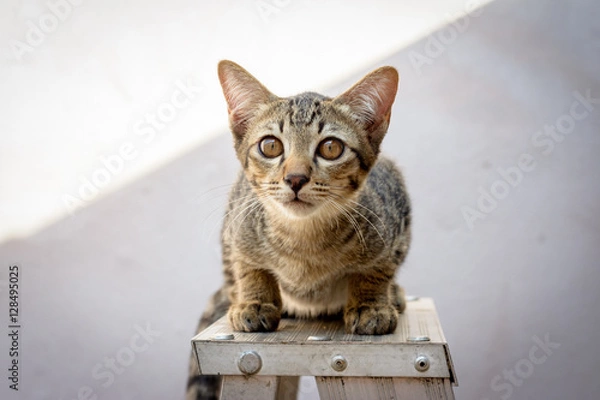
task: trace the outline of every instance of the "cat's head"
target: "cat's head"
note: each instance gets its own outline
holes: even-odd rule
[[[233,134],[236,152],[248,180],[261,201],[269,207],[276,207],[289,217],[303,217],[316,213],[339,214],[344,207],[355,198],[370,169],[375,163],[381,142],[387,130],[399,79],[397,71],[391,67],[382,67],[370,73],[344,93],[334,98],[329,98],[315,93],[305,93],[292,97],[282,98],[273,94],[243,68],[230,61],[220,61],[218,68],[218,74],[228,106],[230,127]]]

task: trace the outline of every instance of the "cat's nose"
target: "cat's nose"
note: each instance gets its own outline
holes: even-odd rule
[[[306,183],[309,182],[310,178],[305,175],[301,174],[289,174],[284,178],[284,182],[297,194]]]

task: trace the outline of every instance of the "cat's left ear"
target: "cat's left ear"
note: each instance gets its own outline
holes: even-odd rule
[[[231,129],[237,140],[241,140],[246,133],[248,122],[254,115],[260,105],[273,100],[276,96],[274,95],[254,77],[243,68],[232,61],[224,60],[218,64],[218,75],[228,106],[228,110]]]
[[[391,114],[391,110],[397,90],[399,80],[399,76],[396,69],[389,66],[384,66],[370,73],[348,90],[334,99],[334,102],[339,102],[349,106],[354,117],[362,126],[368,134],[368,139],[372,146],[377,150],[387,130]]]

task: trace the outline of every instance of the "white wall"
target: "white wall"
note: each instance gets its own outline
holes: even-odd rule
[[[77,206],[87,206],[200,144],[226,129],[225,106],[215,72],[217,62],[222,59],[233,59],[269,81],[273,89],[283,94],[293,94],[308,88],[321,89],[428,33],[467,8],[463,0],[421,2],[418,6],[383,0],[373,2],[367,7],[360,1],[274,0],[199,2],[186,0],[164,1],[108,1],[66,0],[20,1],[10,0],[0,5],[0,80],[3,94],[0,100],[5,117],[0,122],[0,193],[4,206],[0,211],[0,240],[25,236],[67,215]],[[124,158],[124,168],[106,172],[103,160],[115,156]],[[188,88],[186,96],[176,95],[175,103],[180,104],[171,117],[172,97],[182,85]],[[147,114],[157,115],[158,121],[154,126]],[[89,180],[95,188],[85,188]],[[488,0],[469,3],[483,4]]]
[[[464,9],[464,2],[421,2],[420,7],[406,2],[371,2],[368,7],[353,2],[291,1],[263,22],[254,2],[221,2],[217,7],[181,1],[114,4],[83,1],[58,28],[19,62],[7,47],[10,39],[24,40],[28,20],[48,12],[46,2],[11,2],[2,6],[0,32],[6,38],[2,64],[0,136],[0,226],[4,240],[0,247],[2,308],[7,310],[7,267],[13,262],[21,267],[21,391],[13,394],[2,377],[1,398],[73,400],[84,386],[101,399],[180,398],[183,394],[190,337],[208,296],[220,283],[218,232],[225,195],[238,167],[224,126],[225,110],[215,75],[216,61],[222,57],[239,61],[277,93],[284,95],[311,88],[335,95],[376,65],[391,64],[400,70],[402,81],[384,149],[404,168],[414,205],[415,227],[413,249],[398,279],[410,293],[435,298],[461,383],[456,392],[458,399],[596,399],[600,391],[595,375],[599,353],[595,340],[598,329],[599,186],[600,103],[582,106],[573,91],[600,98],[600,11],[594,1],[498,0],[469,16],[466,29],[454,37],[444,22],[447,11]],[[130,141],[138,153],[83,208],[69,217],[61,198],[64,193],[77,193],[82,178],[89,178],[103,166],[98,156],[109,157]],[[134,124],[170,101],[172,93],[181,85],[205,87],[150,144],[135,136]],[[470,225],[462,214],[466,206],[476,210],[481,190],[509,188],[505,196]],[[500,171],[513,170],[524,153],[535,163],[514,186],[503,184]],[[528,361],[538,338],[559,344],[539,365]],[[103,365],[110,357],[134,355],[113,377]],[[546,125],[566,124],[567,135],[540,136]],[[5,334],[0,342],[0,366],[8,365],[8,341]],[[502,376],[516,367],[522,370],[511,383]],[[317,398],[314,386],[305,386],[304,400]],[[140,329],[154,331],[146,341],[137,335]],[[232,25],[247,32],[236,37],[229,31]],[[306,18],[317,18],[322,28],[311,27]],[[357,22],[370,23],[369,28],[357,29]]]

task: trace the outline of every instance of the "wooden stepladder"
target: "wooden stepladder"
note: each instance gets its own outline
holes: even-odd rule
[[[365,336],[346,334],[341,321],[283,319],[275,333],[251,333],[233,332],[226,318],[222,318],[192,339],[192,344],[198,360],[201,374],[224,376],[221,399],[296,399],[299,376],[315,376],[320,398],[324,400],[331,399],[400,399],[405,400],[454,399],[453,388],[457,382],[448,346],[443,334],[432,298],[414,298],[409,301],[394,334],[379,336]]]

